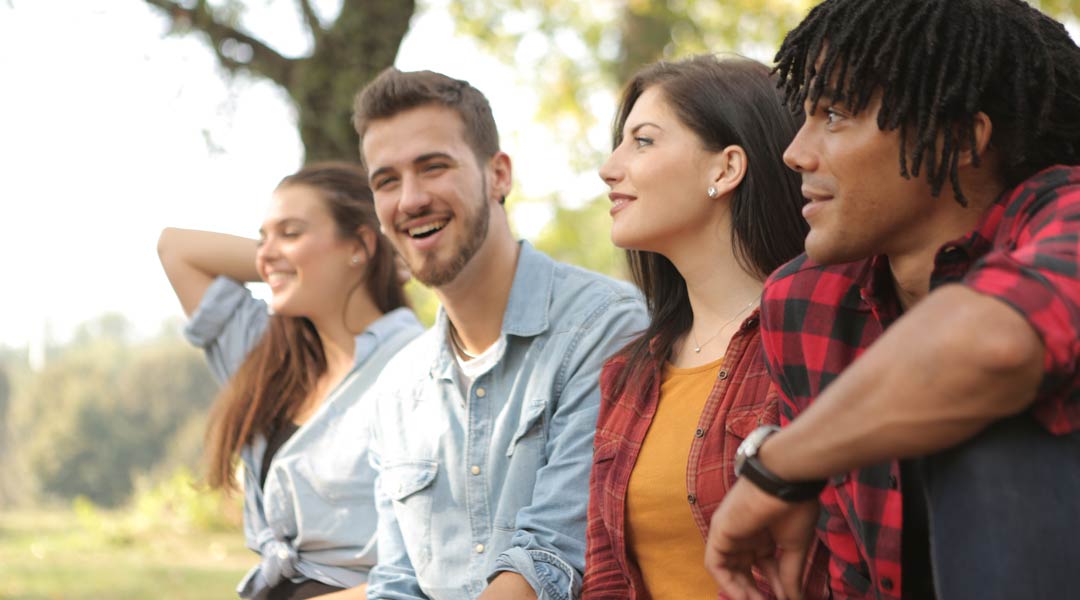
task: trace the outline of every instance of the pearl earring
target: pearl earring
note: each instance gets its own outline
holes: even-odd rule
[[[351,257],[350,263],[354,266],[359,265],[360,261],[360,259],[359,255],[355,255]]]
[[[718,189],[714,186],[709,186],[707,190],[707,194],[709,198],[716,198],[718,194]]]

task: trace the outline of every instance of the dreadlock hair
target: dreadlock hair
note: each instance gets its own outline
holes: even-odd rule
[[[1020,0],[826,0],[813,9],[799,26],[788,33],[775,59],[780,84],[790,108],[808,103],[811,114],[824,93],[856,114],[865,108],[880,89],[881,101],[877,122],[883,132],[900,128],[900,175],[917,178],[923,168],[935,197],[948,177],[959,204],[968,204],[960,188],[958,169],[959,153],[971,149],[976,167],[979,163],[974,136],[974,115],[983,111],[993,123],[990,147],[999,150],[1002,182],[1010,187],[1053,164],[1080,164],[1080,50],[1062,25]]]

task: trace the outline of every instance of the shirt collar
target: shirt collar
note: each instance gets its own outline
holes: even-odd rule
[[[533,248],[529,242],[522,240],[506,310],[503,316],[501,336],[513,335],[524,337],[537,336],[549,328],[548,308],[551,303],[554,281],[555,261]],[[429,373],[436,378],[451,379],[455,360],[448,336],[449,321],[444,309],[441,305],[437,313],[434,326],[434,340],[438,348],[435,360]]]
[[[365,363],[378,347],[404,328],[412,326],[422,327],[414,313],[408,307],[400,307],[386,313],[374,321],[362,332],[355,337],[354,360],[354,369]]]

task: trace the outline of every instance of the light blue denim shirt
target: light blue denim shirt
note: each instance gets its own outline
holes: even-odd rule
[[[479,375],[462,398],[455,359],[448,343],[446,314],[440,310],[435,326],[411,343],[390,362],[370,393],[375,409],[370,451],[373,465],[379,471],[375,493],[379,516],[379,564],[370,572],[368,599],[475,599],[493,577],[504,570],[522,574],[541,598],[568,600],[579,596],[583,572],[589,475],[599,400],[598,378],[604,361],[648,325],[640,294],[630,285],[554,261],[523,242],[500,334],[506,345],[493,367]]]
[[[391,356],[423,331],[413,312],[403,308],[389,312],[356,336],[355,367],[327,397],[318,410],[274,455],[263,488],[258,482],[267,440],[260,435],[240,451],[245,473],[244,527],[247,546],[259,554],[262,561],[238,584],[237,593],[246,599],[286,578],[295,581],[311,579],[346,588],[365,583],[370,568],[376,561],[376,514],[373,497],[374,473],[367,453],[369,413],[365,394]],[[245,286],[221,276],[210,286],[184,332],[189,341],[204,350],[213,373],[222,383],[229,379],[266,330],[269,315],[265,303],[253,298]]]

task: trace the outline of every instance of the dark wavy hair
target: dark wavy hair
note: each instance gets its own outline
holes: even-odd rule
[[[775,269],[802,252],[808,227],[801,215],[802,199],[799,176],[784,165],[781,156],[801,125],[801,116],[787,110],[766,65],[736,55],[722,58],[704,54],[676,62],[658,62],[639,71],[624,88],[613,128],[613,147],[622,142],[623,127],[638,98],[648,89],[657,86],[681,122],[696,134],[708,151],[717,152],[730,145],[738,145],[746,152],[748,167],[744,178],[731,197],[732,252],[745,271],[763,280]],[[628,383],[651,385],[652,370],[640,367],[647,356],[666,361],[676,340],[688,330],[694,321],[684,278],[667,258],[655,252],[626,250],[631,276],[644,295],[652,322],[643,334],[618,353],[630,364],[615,386],[619,395]]]
[[[314,324],[305,317],[271,315],[266,331],[219,395],[211,412],[206,435],[205,458],[207,465],[207,483],[214,488],[235,489],[234,468],[240,447],[250,443],[256,434],[268,434],[295,416],[303,402],[327,367],[324,349]],[[359,238],[358,230],[364,226],[375,233],[375,248],[364,247],[368,257],[366,274],[348,294],[361,290],[368,294],[377,308],[384,313],[407,305],[407,298],[397,277],[393,250],[388,240],[380,233],[372,195],[365,172],[355,164],[330,162],[310,165],[283,179],[277,187],[300,185],[314,189],[325,203],[337,227],[337,235],[343,239]]]
[[[1062,25],[1020,0],[827,0],[811,10],[803,22],[788,34],[775,59],[786,100],[791,106],[815,105],[825,92],[854,112],[864,110],[877,90],[882,96],[877,120],[880,130],[900,129],[899,171],[905,177],[918,176],[924,170],[936,196],[948,178],[959,203],[967,205],[959,183],[958,166],[959,153],[974,146],[974,114],[985,112],[993,124],[990,146],[999,149],[1002,182],[1010,187],[1053,164],[1080,164],[1080,50]]]

